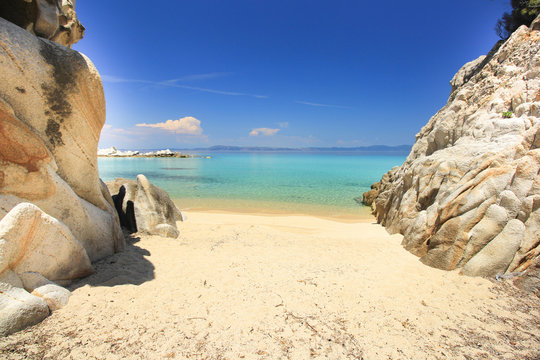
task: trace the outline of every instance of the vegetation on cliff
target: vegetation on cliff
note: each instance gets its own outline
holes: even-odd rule
[[[501,19],[497,23],[495,30],[501,39],[506,39],[516,30],[522,25],[529,26],[532,22],[540,13],[540,0],[511,0],[512,11],[504,13]]]

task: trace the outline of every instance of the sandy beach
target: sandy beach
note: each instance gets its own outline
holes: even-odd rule
[[[371,221],[351,223],[305,216],[271,216],[200,212],[187,212],[187,221],[178,224],[181,234],[178,239],[134,235],[129,237],[127,250],[95,264],[96,274],[71,285],[72,295],[68,306],[57,311],[40,324],[0,340],[0,358],[12,359],[285,359],[537,359],[540,354],[540,314],[537,297],[520,292],[508,283],[499,284],[483,278],[472,278],[427,267],[402,248],[400,235],[391,236],[380,226]]]

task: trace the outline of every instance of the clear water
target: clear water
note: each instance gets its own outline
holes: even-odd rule
[[[166,190],[181,209],[202,210],[218,210],[244,212],[287,213],[318,215],[333,217],[362,217],[369,216],[369,209],[358,204],[354,199],[370,188],[371,184],[379,180],[383,174],[396,165],[401,165],[407,155],[372,155],[320,153],[213,153],[210,158],[99,158],[98,162],[101,177],[105,182],[118,177],[133,179],[139,174],[143,174],[154,184]]]

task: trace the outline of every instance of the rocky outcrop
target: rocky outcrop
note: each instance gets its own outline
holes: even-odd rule
[[[368,191],[363,193],[362,202],[363,205],[367,206],[371,206],[378,195],[380,190],[380,186],[381,184],[382,183],[378,182],[371,185],[371,189]]]
[[[80,40],[84,35],[85,29],[77,18],[75,11],[75,0],[3,0],[0,3],[0,16],[10,22],[15,24],[36,35],[51,40],[68,47]]]
[[[39,321],[51,311],[66,304],[70,293],[58,285],[92,273],[91,262],[120,251],[126,245],[109,191],[98,176],[96,151],[100,133],[105,121],[105,104],[101,80],[94,66],[84,55],[46,39],[39,38],[0,17],[0,289],[0,335],[6,335]],[[15,1],[2,2],[2,8]]]
[[[0,147],[0,218],[20,202],[31,202],[49,215],[64,223],[83,246],[93,261],[123,249],[124,241],[110,196],[98,175],[96,151],[101,129],[105,121],[105,103],[100,77],[92,63],[84,55],[46,40],[38,38],[5,21],[0,19]]]
[[[113,195],[113,198],[123,227],[132,232],[137,231],[154,235],[176,238],[179,234],[176,223],[183,220],[183,215],[164,190],[151,184],[145,176],[141,174],[137,176],[137,180],[122,179],[120,178],[106,183],[110,191]]]
[[[488,55],[465,65],[451,81],[452,89],[448,103],[422,128],[408,157],[401,167],[391,170],[381,181],[380,192],[374,203],[374,215],[392,233],[404,234],[403,245],[428,265],[447,270],[462,268],[463,274],[487,276],[508,272],[523,271],[540,253],[540,32],[533,29],[539,22],[538,18],[531,28],[521,27],[505,43],[498,43]]]

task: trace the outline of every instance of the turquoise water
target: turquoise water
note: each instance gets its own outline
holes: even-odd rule
[[[353,200],[369,189],[371,184],[379,180],[383,174],[396,165],[401,165],[405,159],[405,155],[354,155],[314,153],[210,153],[211,158],[99,158],[98,162],[101,177],[105,182],[118,177],[133,179],[139,174],[143,174],[154,184],[166,190],[181,209],[202,210],[218,210],[248,212],[289,213],[324,215],[331,217],[365,215],[370,212]]]

